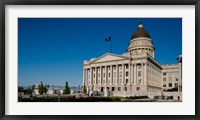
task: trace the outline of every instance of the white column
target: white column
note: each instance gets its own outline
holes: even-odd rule
[[[136,68],[136,64],[134,64],[134,84],[135,86],[137,82],[136,78],[137,80],[137,75],[136,71],[137,73]]]
[[[98,80],[98,70],[96,66],[95,68],[95,81],[96,85],[94,87],[95,92],[97,90]]]
[[[128,84],[131,85],[131,80],[132,72],[131,74],[132,70],[131,71],[132,68],[130,63],[128,69],[129,67],[129,75]]]
[[[144,66],[144,85],[147,85],[147,63],[145,61]]]
[[[125,66],[126,65],[122,64],[122,80],[121,85],[124,85],[125,84],[124,79],[125,81],[125,75],[126,77],[125,72]]]
[[[130,82],[131,86],[134,82],[134,78],[132,77],[134,77],[134,73],[133,69],[134,69],[132,64],[130,65],[131,69],[131,79],[130,80],[131,84]]]
[[[83,69],[83,80],[82,85],[86,84],[85,83],[85,69]]]
[[[142,69],[141,75],[142,73],[141,78],[142,78],[141,85],[145,84],[144,83],[144,66],[142,61],[141,65]]]
[[[179,64],[178,62],[178,67],[179,71],[178,74],[179,72],[178,79],[178,91],[182,91],[182,58],[180,56],[178,59]]]
[[[107,85],[111,84],[109,82],[109,72],[108,67],[110,66],[105,67],[107,68]]]
[[[100,65],[100,85],[102,85],[102,67]]]
[[[126,90],[128,91],[132,91],[131,79],[132,75],[132,69],[131,71],[132,67],[130,62],[129,64],[129,68],[128,66],[129,70],[129,75],[128,84],[130,88]]]
[[[85,70],[85,85],[87,85],[87,67]]]
[[[86,70],[86,82],[87,94],[89,90],[88,81],[88,67]]]
[[[150,73],[148,63],[146,64],[147,68],[147,84],[148,86],[150,84],[149,80],[150,82],[149,78],[150,80],[149,71]]]
[[[92,67],[90,67],[90,85],[92,85]]]
[[[110,76],[111,86],[113,83],[113,67],[114,66],[110,65]]]
[[[95,82],[97,86],[98,84],[98,71],[96,66],[95,68]]]
[[[107,86],[108,82],[107,75],[108,69],[107,71],[107,66],[105,66],[105,83]]]
[[[118,65],[116,65],[116,85],[118,85]]]

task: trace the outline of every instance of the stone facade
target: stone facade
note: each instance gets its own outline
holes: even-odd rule
[[[174,65],[162,65],[162,73],[163,89],[164,91],[170,89],[174,88],[178,88],[179,82],[178,84],[179,78],[179,68],[178,64]]]
[[[149,93],[149,92],[157,94],[162,92],[163,88],[163,72],[167,71],[167,67],[160,65],[154,58],[154,53],[155,49],[153,43],[149,34],[144,28],[141,21],[138,26],[138,29],[134,32],[132,36],[126,53],[119,55],[111,53],[107,53],[97,58],[93,58],[89,60],[84,60],[83,77],[83,81],[82,85],[87,87],[87,93],[91,93],[93,91],[97,91],[102,92],[106,89],[116,95],[120,96],[124,96],[125,94],[140,93]],[[178,72],[177,77],[179,77],[179,66],[178,64],[169,68],[175,69],[176,73]]]

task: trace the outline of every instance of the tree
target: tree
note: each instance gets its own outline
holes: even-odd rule
[[[44,90],[44,86],[41,80],[41,84],[38,86],[39,92],[39,94],[42,95],[46,92]]]
[[[30,89],[32,88],[27,88],[29,89],[24,90],[24,94],[31,95],[32,90]]]
[[[19,86],[18,87],[18,92],[24,92],[24,88]]]
[[[68,85],[68,82],[66,80],[65,87],[65,91],[64,89],[65,93],[66,94],[70,94],[70,89]]]
[[[46,94],[48,90],[47,87],[47,85],[45,85],[44,90],[45,95]]]

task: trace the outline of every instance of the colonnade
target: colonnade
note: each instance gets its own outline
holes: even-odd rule
[[[84,66],[83,75],[83,84],[84,84],[88,87],[95,86],[93,87],[97,86],[101,87],[102,86],[114,87],[118,86],[137,85],[147,85],[147,64],[145,63],[124,63],[122,64],[105,65],[93,66]]]

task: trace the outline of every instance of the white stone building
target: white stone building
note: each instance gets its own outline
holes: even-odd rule
[[[178,66],[179,68],[178,64],[174,65],[174,64],[172,65],[162,65],[163,70],[162,71],[163,75],[162,73],[163,83],[163,91],[170,90],[168,89],[177,88],[178,90],[178,82],[179,78],[178,80],[179,74],[179,70]]]
[[[111,53],[107,53],[97,58],[93,58],[89,60],[85,60],[84,63],[83,77],[83,81],[82,85],[85,85],[89,94],[92,91],[97,91],[102,92],[106,89],[112,93],[111,95],[119,96],[123,96],[144,95],[149,95],[149,93],[153,93],[155,96],[157,93],[160,95],[162,90],[166,88],[172,88],[167,86],[163,88],[165,82],[163,81],[164,77],[163,73],[169,71],[173,69],[177,74],[178,81],[180,81],[180,72],[179,65],[170,65],[170,70],[165,66],[160,65],[154,58],[154,53],[155,49],[151,38],[148,32],[144,28],[142,22],[140,22],[137,29],[132,36],[126,53],[119,55]],[[171,85],[174,86],[176,82]],[[177,78],[172,78],[175,79]],[[165,83],[168,84],[170,83]]]

